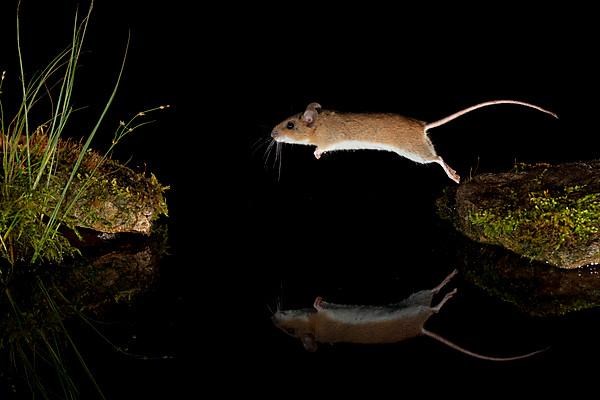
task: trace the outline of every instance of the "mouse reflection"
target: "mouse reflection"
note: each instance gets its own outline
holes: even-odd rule
[[[535,351],[527,354],[511,357],[494,357],[478,354],[463,348],[428,330],[424,326],[429,318],[440,311],[446,302],[456,294],[456,288],[450,291],[433,307],[433,299],[450,281],[458,273],[455,269],[438,285],[432,289],[422,290],[399,302],[381,306],[361,305],[345,305],[326,302],[321,297],[317,297],[311,309],[287,310],[277,310],[272,317],[274,325],[287,334],[300,340],[306,350],[313,352],[317,350],[319,343],[331,343],[382,344],[395,343],[422,335],[430,337],[456,350],[473,357],[491,361],[511,361],[526,358],[542,352],[547,349]]]

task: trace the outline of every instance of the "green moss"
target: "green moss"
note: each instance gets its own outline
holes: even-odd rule
[[[26,75],[17,28],[17,52],[19,64],[20,96],[13,115],[4,114],[0,97],[0,257],[10,264],[45,261],[60,262],[64,256],[76,253],[63,234],[66,228],[84,227],[107,233],[127,232],[150,233],[152,221],[162,214],[166,214],[166,207],[162,193],[165,189],[153,177],[149,178],[109,159],[113,149],[130,133],[150,122],[146,118],[147,114],[168,108],[168,104],[150,108],[136,114],[127,121],[120,121],[113,133],[111,144],[104,153],[95,153],[90,147],[115,98],[123,74],[125,58],[116,76],[114,84],[99,114],[87,124],[79,124],[76,130],[82,137],[80,144],[63,139],[72,114],[78,107],[72,103],[79,61],[92,7],[80,18],[76,18],[70,43],[39,72]],[[3,72],[0,76],[0,95],[5,76]]]
[[[82,160],[79,170],[66,193],[63,210],[58,219],[60,227],[75,230],[80,227],[88,228],[103,232],[136,232],[149,233],[151,223],[161,215],[167,215],[167,207],[163,193],[168,188],[161,185],[153,174],[147,177],[128,168],[113,160],[103,157],[94,151],[88,150]],[[82,149],[81,144],[67,141],[59,141],[57,146],[56,161],[51,174],[44,177],[44,182],[32,190],[30,186],[30,176],[26,170],[22,170],[10,177],[10,185],[6,185],[6,170],[0,168],[0,236],[0,256],[13,264],[20,261],[28,261],[37,251],[40,261],[60,262],[65,258],[78,252],[58,230],[47,236],[48,218],[56,207],[73,167]],[[35,166],[43,156],[47,137],[40,135],[31,136],[30,157]],[[26,147],[21,147],[12,152],[18,156],[25,158]]]
[[[39,249],[42,256],[40,261],[60,261],[66,256],[71,256],[77,251],[64,236],[56,233],[49,240],[45,240],[46,220],[52,206],[56,203],[57,193],[52,187],[45,185],[34,191],[25,190],[28,184],[28,177],[24,174],[14,180],[9,190],[0,195],[0,254],[12,264],[26,260],[32,256],[34,249]]]
[[[519,204],[506,204],[499,208],[473,211],[468,214],[467,222],[489,241],[499,243],[509,243],[509,247],[531,258],[536,258],[539,254],[555,251],[565,246],[576,246],[584,243],[593,235],[600,231],[600,193],[583,194],[583,186],[571,186],[555,192],[545,190],[530,193],[527,199]]]

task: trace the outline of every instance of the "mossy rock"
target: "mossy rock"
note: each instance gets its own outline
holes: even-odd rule
[[[459,187],[439,203],[440,213],[452,220],[456,229],[471,239],[481,243],[501,246],[529,259],[568,269],[600,264],[600,160],[554,165],[543,164],[533,165],[518,164],[511,172],[479,175]]]
[[[167,208],[164,196],[165,187],[161,185],[153,174],[138,173],[114,160],[101,157],[96,151],[88,150],[83,158],[79,169],[70,186],[63,203],[68,204],[78,195],[77,199],[62,221],[66,226],[87,228],[106,233],[116,233],[129,232],[147,234],[151,232],[152,223],[161,215],[167,215]],[[44,178],[37,190],[26,198],[18,199],[20,205],[25,201],[31,201],[35,213],[49,215],[56,204],[78,158],[82,147],[80,143],[62,139],[58,145],[52,174],[48,179]],[[30,152],[33,163],[39,163],[49,140],[46,135],[37,134],[32,137],[30,143]],[[24,172],[20,178],[25,189],[29,177]],[[1,199],[8,202],[12,199]],[[12,192],[19,193],[18,189]]]

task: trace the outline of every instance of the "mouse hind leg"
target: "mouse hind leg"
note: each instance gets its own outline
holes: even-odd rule
[[[460,183],[460,177],[454,169],[453,169],[447,164],[445,162],[439,155],[437,159],[432,161],[433,162],[439,164],[444,170],[449,178],[453,180],[454,182],[459,183]]]
[[[419,160],[415,159],[415,161],[423,163],[436,163],[440,165],[444,170],[449,178],[455,182],[460,184],[460,177],[455,170],[450,167],[437,153],[430,139],[427,135],[427,131],[424,134],[424,141],[420,145],[415,148],[411,149],[413,154],[419,154]]]
[[[451,291],[452,292],[447,293],[441,301],[434,307],[432,307],[432,310],[436,313],[438,313],[440,310],[448,300],[449,300],[457,293],[457,289],[456,288]]]
[[[449,283],[452,278],[458,274],[458,270],[456,269],[454,269],[441,283],[431,290],[432,293],[436,294],[444,287]]]
[[[417,305],[430,306],[435,295],[450,282],[450,280],[459,272],[455,269],[439,284],[435,288],[428,290],[422,290],[413,294],[406,299],[400,302],[389,304],[390,307],[407,307],[413,305]]]
[[[436,155],[429,159],[424,159],[420,162],[425,163],[436,163],[440,165],[444,170],[449,178],[455,182],[460,184],[460,175],[443,160],[442,157]]]

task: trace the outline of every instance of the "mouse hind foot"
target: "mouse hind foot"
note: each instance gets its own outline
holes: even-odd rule
[[[443,281],[441,283],[431,290],[433,292],[432,293],[436,294],[452,280],[452,278],[458,274],[458,270],[456,269],[454,269],[449,275],[445,277]]]
[[[456,288],[451,291],[452,292],[447,293],[441,301],[434,307],[432,307],[432,310],[436,313],[438,313],[440,310],[448,300],[449,300],[457,293],[457,289]]]
[[[441,157],[436,158],[438,159],[432,161],[442,166],[448,177],[458,184],[459,182],[460,184],[460,177],[454,169],[453,169],[447,164],[445,162]]]

